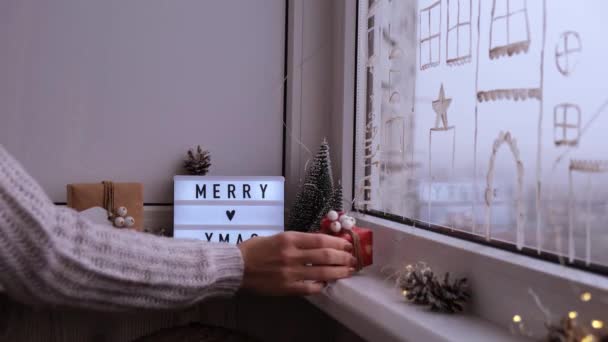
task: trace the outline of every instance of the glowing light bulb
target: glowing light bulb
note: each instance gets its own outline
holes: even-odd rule
[[[591,322],[591,326],[595,329],[602,329],[604,325],[604,323],[600,320],[592,320]]]
[[[516,323],[520,323],[522,321],[522,317],[519,315],[514,315],[513,318],[513,322]]]
[[[590,301],[592,297],[591,293],[587,292],[585,292],[581,294],[581,297],[580,297],[583,302],[588,302]]]
[[[402,293],[402,294],[404,297],[408,295],[408,291],[407,290],[403,290]]]
[[[568,313],[568,317],[571,319],[576,319],[578,315],[579,314],[575,311],[571,311]]]
[[[594,336],[592,335],[587,335],[581,339],[581,342],[594,342],[595,340]]]

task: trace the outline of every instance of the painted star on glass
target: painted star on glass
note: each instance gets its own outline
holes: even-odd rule
[[[450,98],[446,98],[445,95],[443,84],[441,84],[438,99],[432,102],[432,107],[436,114],[436,118],[435,129],[448,129],[448,125],[447,110],[453,100]],[[440,126],[441,123],[443,127]]]

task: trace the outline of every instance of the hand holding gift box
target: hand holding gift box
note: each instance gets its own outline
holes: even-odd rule
[[[355,226],[356,221],[353,217],[349,216],[342,212],[339,213],[331,209],[321,221],[320,233],[328,234],[342,238],[353,244],[353,255],[357,260],[357,265],[356,269],[360,270],[365,267],[373,264],[373,235],[370,229]]]

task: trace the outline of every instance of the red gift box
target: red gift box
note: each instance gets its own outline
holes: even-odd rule
[[[354,226],[350,230],[343,228],[337,233],[331,232],[330,226],[333,221],[325,217],[321,222],[321,233],[337,236],[346,240],[353,244],[354,249],[352,253],[354,256],[358,258],[359,264],[359,269],[373,264],[373,234],[371,229]],[[358,237],[358,247],[353,240],[353,239],[354,236]],[[340,217],[344,214],[340,213]]]

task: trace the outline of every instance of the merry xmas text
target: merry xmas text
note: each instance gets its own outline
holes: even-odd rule
[[[254,188],[249,184],[242,184],[242,187],[237,188],[236,184],[227,184],[225,194],[227,199],[236,199],[238,194],[238,198],[247,199],[252,199],[251,192],[253,191],[257,191],[258,189],[254,187]],[[207,184],[200,185],[196,183],[195,195],[196,199],[200,198],[207,199],[207,196],[214,199],[222,199],[222,196],[220,194],[222,191],[221,184],[209,184],[209,189],[207,188]],[[261,199],[265,199],[266,189],[267,191],[268,184],[259,184],[259,191],[261,191]]]
[[[226,234],[219,233],[209,232],[204,232],[207,242],[219,242],[230,243],[230,233],[224,233]],[[241,234],[239,233],[236,237],[236,244],[239,244],[245,240],[242,236],[246,234]],[[250,239],[251,238],[256,237],[259,235],[254,233],[252,234],[248,234]],[[214,237],[214,235],[216,239],[213,241]]]

